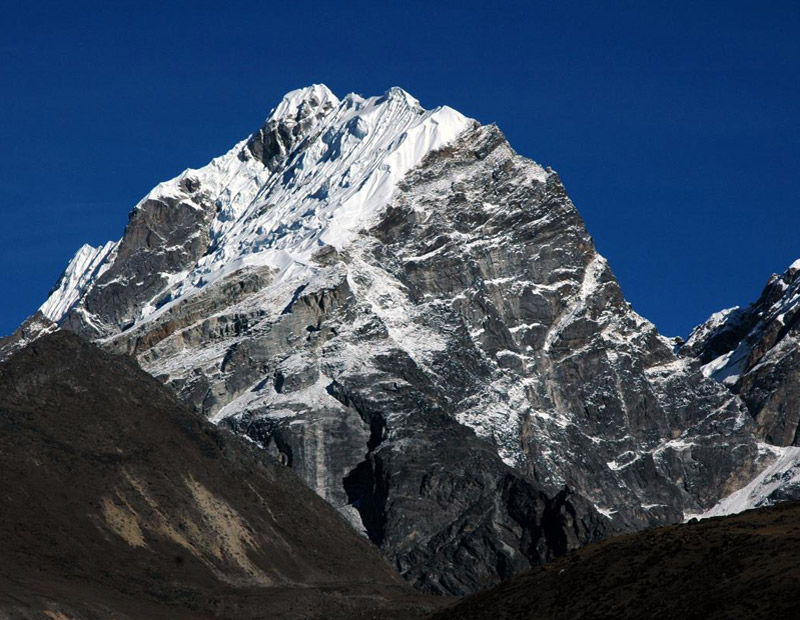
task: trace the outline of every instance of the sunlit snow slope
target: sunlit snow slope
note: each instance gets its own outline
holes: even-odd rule
[[[224,155],[198,170],[190,169],[153,189],[133,211],[152,201],[181,199],[198,187],[205,200],[213,203],[216,211],[209,229],[210,245],[200,259],[179,271],[161,272],[164,286],[141,307],[135,322],[151,318],[175,302],[225,275],[246,266],[265,266],[301,271],[315,251],[328,244],[340,249],[386,205],[400,179],[430,152],[452,141],[473,122],[447,106],[428,111],[421,108],[418,101],[400,88],[390,89],[384,96],[365,99],[352,93],[340,101],[324,84],[289,92],[269,116],[260,134],[242,141]],[[114,259],[112,242],[101,248],[82,247],[71,262],[64,277],[40,310],[51,320],[59,322],[79,298],[92,280],[98,278]],[[265,139],[272,159],[263,162]],[[303,148],[291,153],[292,146],[304,140]],[[92,323],[103,334],[109,327]],[[153,250],[182,250],[183,246]]]
[[[103,246],[95,248],[87,244],[83,245],[70,262],[66,270],[45,303],[41,306],[40,310],[48,319],[57,322],[65,315],[80,298],[86,288],[108,268],[116,243],[111,241]]]

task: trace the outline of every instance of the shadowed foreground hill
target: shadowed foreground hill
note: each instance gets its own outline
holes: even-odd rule
[[[0,368],[0,618],[136,619],[271,618],[412,618],[436,603],[411,591],[365,539],[353,532],[335,511],[288,471],[239,438],[220,431],[182,407],[165,388],[129,359],[108,354],[68,333],[56,332],[28,345]]]
[[[587,618],[612,618],[616,620],[651,618],[668,619],[797,618],[800,605],[800,504],[785,504],[776,507],[750,511],[739,515],[656,529],[612,539],[577,550],[551,563],[519,576],[486,592],[479,593],[431,616],[429,620],[539,620]]]

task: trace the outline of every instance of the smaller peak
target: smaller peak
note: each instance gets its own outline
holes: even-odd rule
[[[290,91],[284,96],[279,104],[270,113],[268,120],[303,117],[307,115],[309,109],[327,111],[339,105],[339,100],[329,88],[323,84],[313,84],[306,87]]]
[[[421,107],[420,102],[406,91],[400,87],[395,86],[388,89],[384,94],[381,100],[391,101],[396,100],[403,101],[411,107]]]
[[[346,107],[354,107],[361,106],[367,101],[362,95],[352,92],[343,97],[342,104]]]
[[[83,256],[96,253],[99,248],[95,247],[88,243],[84,243],[75,254],[74,256]]]
[[[776,286],[776,282],[780,286],[784,288],[791,286],[794,288],[796,284],[800,282],[800,258],[791,263],[782,273],[774,273],[769,279],[767,283],[767,289]]]

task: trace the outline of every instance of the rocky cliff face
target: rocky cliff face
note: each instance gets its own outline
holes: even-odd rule
[[[680,350],[682,356],[698,358],[704,375],[720,382],[741,398],[755,422],[757,436],[763,443],[761,450],[778,455],[776,462],[744,488],[715,508],[713,514],[722,514],[791,499],[800,499],[800,400],[800,261],[796,261],[782,274],[771,277],[758,300],[744,308],[732,308],[715,314],[695,329]]]
[[[682,354],[700,359],[704,374],[721,382],[740,395],[756,421],[760,437],[771,444],[781,446],[800,446],[800,261],[796,261],[781,275],[773,275],[757,301],[745,308],[734,308],[715,314],[705,323],[695,329],[681,350]]]
[[[201,170],[190,170],[153,190],[134,210],[122,240],[109,252],[65,312],[49,312],[49,319],[96,340],[110,350],[133,354],[147,371],[173,387],[183,399],[212,420],[245,434],[290,467],[383,549],[407,578],[427,591],[465,593],[610,532],[675,521],[708,508],[750,479],[771,455],[759,454],[750,415],[735,394],[700,373],[697,361],[674,356],[671,344],[628,306],[608,264],[598,253],[556,173],[516,154],[495,126],[481,126],[446,107],[428,112],[400,88],[367,100],[351,95],[340,101],[323,86],[289,93],[259,131]],[[65,308],[60,298],[48,300],[47,308]]]

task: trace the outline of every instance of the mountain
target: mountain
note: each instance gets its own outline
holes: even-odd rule
[[[775,458],[758,447],[752,419],[738,397],[700,372],[697,361],[673,354],[673,344],[629,307],[606,260],[600,256],[556,173],[514,152],[496,125],[482,125],[445,106],[428,111],[399,87],[367,99],[352,94],[340,100],[323,85],[289,92],[260,129],[208,164],[157,186],[135,206],[120,242],[80,250],[40,312],[48,321],[98,342],[106,350],[129,354],[203,416],[245,436],[290,467],[387,554],[406,579],[426,592],[469,593],[576,547],[615,533],[683,520],[685,513],[701,513],[747,482]]]
[[[429,620],[556,620],[578,618],[607,618],[639,620],[644,618],[763,619],[796,617],[800,598],[796,584],[800,576],[796,559],[800,550],[797,525],[800,520],[800,505],[794,503],[744,513],[740,515],[657,529],[612,539],[575,551],[547,565],[519,576],[487,592],[479,593],[431,616]]]
[[[703,374],[720,382],[741,398],[755,422],[757,438],[762,442],[761,451],[775,455],[774,463],[742,489],[716,506],[709,514],[724,514],[792,499],[800,499],[800,417],[800,259],[782,274],[771,277],[758,300],[744,308],[736,307],[716,313],[695,329],[680,350],[682,356],[697,358],[702,365]]]
[[[412,617],[438,603],[413,592],[365,539],[354,532],[338,513],[307,488],[293,473],[244,440],[210,424],[180,404],[167,388],[147,375],[128,357],[111,355],[63,330],[44,336],[14,354],[0,369],[0,493],[3,508],[0,514],[0,611],[2,618],[166,618],[334,618]]]
[[[745,308],[733,308],[717,313],[693,331],[682,350],[682,354],[698,358],[703,365],[703,373],[723,383],[742,398],[756,422],[760,438],[778,446],[800,446],[800,259],[780,275],[772,275],[758,300]]]

